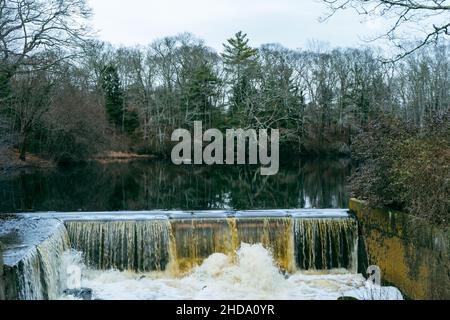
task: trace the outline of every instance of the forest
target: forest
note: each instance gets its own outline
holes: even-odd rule
[[[360,167],[355,173],[353,190],[355,194],[376,204],[390,205],[423,214],[424,202],[417,199],[433,190],[437,197],[429,197],[434,209],[427,210],[438,222],[449,218],[449,170],[450,45],[444,41],[412,51],[400,59],[385,62],[383,50],[371,46],[356,48],[331,48],[318,44],[303,49],[290,49],[277,44],[266,44],[256,48],[251,46],[251,38],[242,30],[224,40],[222,52],[217,52],[190,32],[169,36],[135,47],[120,47],[98,40],[89,28],[89,18],[92,13],[83,0],[44,1],[0,0],[0,172],[11,170],[16,160],[26,163],[30,154],[66,166],[84,162],[99,154],[112,151],[168,158],[173,145],[170,140],[172,132],[179,128],[192,129],[194,121],[202,121],[204,128],[280,129],[280,152],[295,157],[352,157]]]

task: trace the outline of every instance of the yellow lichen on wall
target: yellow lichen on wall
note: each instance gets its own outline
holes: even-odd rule
[[[384,209],[376,209],[370,208],[360,201],[354,199],[350,200],[350,208],[357,214],[370,265],[378,265],[382,272],[382,279],[398,287],[408,297],[414,299],[450,299],[449,262],[449,231],[426,225],[420,224],[401,212]]]

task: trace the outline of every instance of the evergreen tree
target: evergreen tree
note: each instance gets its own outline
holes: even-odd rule
[[[244,71],[245,68],[250,67],[255,65],[258,51],[252,48],[248,45],[249,39],[247,39],[247,34],[244,34],[240,31],[234,35],[236,36],[227,40],[228,44],[224,44],[224,51],[221,55],[226,66],[226,70],[239,76],[241,71]]]
[[[127,110],[124,115],[124,123],[123,127],[126,133],[131,134],[132,134],[136,131],[135,130],[139,128],[139,117],[138,112],[134,111],[129,111]]]
[[[188,85],[187,99],[190,106],[195,112],[196,117],[200,116],[204,124],[211,126],[213,109],[212,98],[215,94],[216,87],[218,82],[218,79],[211,66],[205,61],[198,67],[194,71]]]
[[[107,112],[110,122],[119,127],[123,127],[124,117],[124,95],[121,87],[117,69],[114,65],[108,63],[102,70],[101,76],[102,82],[102,88],[104,92],[106,112]]]
[[[248,45],[249,39],[247,39],[247,35],[239,31],[234,37],[227,40],[227,44],[224,44],[224,51],[221,55],[225,65],[225,70],[232,75],[231,84],[230,110],[233,115],[244,112],[248,109],[248,104],[249,98],[255,91],[252,81],[256,74],[257,64],[257,58],[258,50],[252,48]]]

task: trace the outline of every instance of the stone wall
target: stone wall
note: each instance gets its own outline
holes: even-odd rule
[[[359,221],[363,245],[367,255],[366,261],[360,257],[363,265],[376,265],[381,268],[383,281],[393,285],[400,289],[406,297],[413,299],[450,299],[450,257],[449,253],[450,243],[450,229],[434,227],[419,221],[404,213],[386,209],[378,209],[370,208],[361,201],[351,199],[349,206],[355,213]]]

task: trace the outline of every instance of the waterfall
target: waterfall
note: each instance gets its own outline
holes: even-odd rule
[[[190,270],[195,266],[199,265],[213,253],[223,253],[227,254],[233,252],[237,249],[238,245],[237,241],[233,241],[233,232],[227,219],[213,218],[208,219],[178,219],[170,221],[171,243],[170,247],[171,251],[170,271],[174,274],[182,274]]]
[[[41,271],[40,260],[36,249],[32,249],[20,262],[16,269],[15,277],[17,277],[18,291],[17,298],[20,300],[43,300],[45,295],[41,279]]]
[[[340,268],[356,272],[357,264],[357,222],[352,218],[303,218],[281,217],[233,217],[229,218],[194,218],[156,219],[132,221],[111,220],[107,221],[66,221],[65,225],[73,248],[84,253],[85,263],[94,268],[104,270],[110,269],[135,271],[139,272],[167,270],[175,275],[182,275],[199,265],[212,254],[219,253],[234,256],[242,243],[261,244],[271,253],[280,269],[290,273],[300,270],[326,270]]]
[[[104,270],[109,269],[128,270],[142,272],[156,270],[165,270],[167,264],[169,260],[169,225],[168,220],[145,220],[141,221],[70,221],[66,222],[66,226],[71,242],[73,248],[84,253],[85,262],[88,265],[95,268]]]
[[[21,300],[30,300],[57,299],[61,294],[64,288],[63,280],[64,276],[61,269],[61,261],[64,251],[70,248],[68,234],[62,223],[57,226],[55,231],[46,239],[35,247],[31,248],[17,266],[13,268],[14,276],[17,280],[18,289],[17,292],[17,298]]]
[[[293,260],[289,257],[293,256],[293,242],[291,220],[290,218],[235,218],[215,219],[209,218],[207,219],[179,219],[171,221],[171,232],[173,235],[173,245],[171,245],[172,258],[170,267],[173,272],[177,274],[182,274],[190,270],[195,266],[200,265],[206,258],[215,253],[221,253],[234,256],[242,243],[253,244],[261,244],[270,251],[280,268],[287,271],[293,271],[295,267]]]
[[[278,270],[292,274],[299,270],[317,270],[346,269],[353,273],[357,273],[358,228],[356,219],[342,213],[323,217],[315,216],[310,212],[302,212],[301,214],[289,216],[271,215],[261,217],[254,215],[191,216],[190,214],[156,215],[150,219],[142,214],[131,219],[127,217],[119,217],[70,220],[66,218],[64,223],[56,219],[28,219],[3,222],[3,234],[16,234],[11,232],[17,230],[22,231],[12,238],[18,241],[7,256],[3,278],[7,280],[8,298],[29,300],[42,299],[57,299],[65,288],[67,276],[62,262],[64,253],[71,248],[83,253],[84,262],[93,269],[141,272],[165,271],[175,277],[182,276],[190,272],[214,254],[222,254],[234,261],[238,258],[236,253],[242,244],[261,245],[271,254]],[[26,245],[19,245],[20,240]]]
[[[292,229],[292,218],[270,218],[265,217],[261,218],[241,218],[236,220],[237,232],[237,237],[240,245],[241,243],[256,244],[260,243],[270,252],[281,270],[289,272],[294,272],[296,268],[295,262],[293,258],[295,246]]]
[[[357,220],[350,218],[331,219],[294,219],[295,255],[296,263],[298,268],[303,270],[318,269],[333,269],[342,268],[350,270],[355,273],[357,272],[357,249],[358,231]]]

